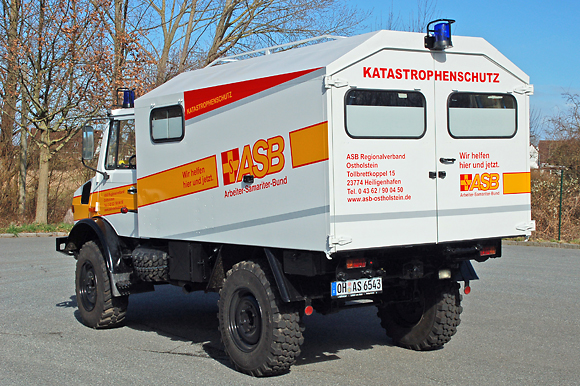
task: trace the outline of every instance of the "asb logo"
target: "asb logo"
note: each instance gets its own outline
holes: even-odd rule
[[[239,149],[236,148],[225,152],[221,152],[222,163],[223,177],[224,185],[228,185],[234,183],[236,180],[239,164]]]
[[[482,191],[495,190],[499,188],[499,181],[500,177],[498,173],[485,173],[481,174],[460,174],[460,191],[472,191],[476,189]]]
[[[235,182],[241,182],[244,175],[252,175],[256,178],[262,178],[268,175],[280,172],[284,168],[285,160],[283,152],[285,147],[284,139],[280,135],[267,140],[261,139],[255,142],[251,148],[249,144],[244,146],[241,159],[239,155],[239,149],[232,149],[221,153],[223,177],[224,185],[229,185]]]

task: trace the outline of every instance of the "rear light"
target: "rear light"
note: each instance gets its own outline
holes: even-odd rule
[[[488,256],[495,255],[496,253],[496,247],[494,246],[484,246],[480,251],[480,256]]]
[[[347,259],[347,261],[346,265],[347,269],[360,268],[365,268],[366,266],[366,260],[363,258],[350,258],[352,259]]]

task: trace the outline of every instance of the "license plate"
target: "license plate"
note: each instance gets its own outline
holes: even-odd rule
[[[382,293],[382,277],[376,277],[374,278],[369,278],[332,282],[331,285],[331,297],[338,298],[350,297]]]

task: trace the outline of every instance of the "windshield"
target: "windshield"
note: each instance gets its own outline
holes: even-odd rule
[[[111,123],[107,148],[106,165],[106,169],[132,169],[136,167],[135,158],[135,127],[133,118],[128,120],[114,120]]]

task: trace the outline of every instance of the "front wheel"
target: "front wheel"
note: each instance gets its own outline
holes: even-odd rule
[[[265,263],[258,263],[250,261],[245,261],[234,265],[227,274],[227,278],[223,287],[220,292],[219,309],[218,317],[221,335],[225,350],[234,365],[240,371],[255,376],[265,376],[281,374],[288,371],[300,353],[300,346],[303,341],[299,313],[286,304],[282,304],[276,297],[277,289],[271,286],[271,281],[262,267]]]
[[[460,315],[463,309],[460,305],[461,297],[459,293],[459,283],[448,281],[439,282],[433,281],[422,281],[418,287],[419,293],[416,301],[403,303],[394,303],[378,308],[378,315],[381,320],[381,324],[394,343],[402,347],[420,351],[430,350],[439,348],[449,341],[455,333],[460,322]]]
[[[100,249],[94,241],[88,241],[80,250],[76,266],[76,278],[75,282],[78,307],[83,323],[89,327],[98,328],[116,327],[122,324],[125,317],[128,304],[128,296],[118,297],[113,297],[111,291],[111,286],[106,265]]]

